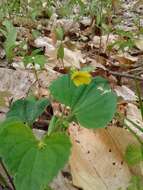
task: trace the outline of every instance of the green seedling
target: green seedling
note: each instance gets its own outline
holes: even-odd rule
[[[51,102],[47,99],[43,98],[38,100],[31,98],[29,98],[18,100],[12,104],[10,110],[7,114],[7,118],[0,126],[0,156],[2,157],[2,161],[7,168],[9,175],[13,177],[14,181],[13,186],[13,190],[45,190],[53,179],[64,166],[67,162],[69,158],[71,150],[71,143],[68,131],[69,124],[73,121],[81,125],[82,127],[95,129],[100,128],[104,128],[112,119],[116,110],[116,96],[112,91],[107,81],[100,77],[93,78],[88,84],[84,84],[85,82],[83,75],[79,86],[74,85],[77,78],[72,79],[70,74],[65,74],[52,82],[49,88],[52,97]],[[59,116],[53,115],[49,125],[49,128],[45,135],[39,139],[34,134],[32,130],[33,124],[46,109],[46,108],[50,103],[51,106],[54,99],[66,107]],[[69,109],[68,114],[65,114],[64,110]]]
[[[36,64],[40,66],[41,70],[43,68],[46,62],[46,58],[42,53],[42,49],[35,49],[37,50],[33,50],[31,54],[32,55],[26,55],[23,60],[23,61],[26,67],[28,64],[32,64],[34,67]]]

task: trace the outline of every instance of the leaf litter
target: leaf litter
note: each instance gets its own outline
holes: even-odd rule
[[[25,69],[21,56],[17,56],[17,63],[13,62],[13,68],[7,68],[10,66],[2,66],[0,69],[0,94],[1,98],[0,117],[5,115],[11,102],[11,101],[25,97],[32,90],[37,96],[40,90],[40,95],[46,97],[48,96],[47,88],[51,81],[53,80],[62,73],[66,73],[70,67],[74,67],[78,69],[86,67],[91,67],[93,77],[94,76],[101,75],[109,80],[113,88],[120,100],[120,106],[122,106],[127,117],[142,126],[141,114],[137,105],[137,97],[135,92],[135,88],[133,80],[137,77],[138,80],[142,82],[143,78],[142,64],[143,60],[142,54],[143,48],[143,40],[141,36],[135,38],[135,46],[130,50],[126,47],[124,52],[121,51],[118,44],[113,47],[112,51],[108,50],[108,45],[115,43],[121,37],[115,34],[107,35],[102,35],[102,42],[100,36],[95,34],[90,27],[91,20],[87,17],[86,17],[79,23],[69,19],[57,19],[56,15],[51,18],[51,26],[49,23],[48,27],[43,29],[44,36],[40,36],[35,39],[31,36],[31,28],[24,27],[25,33],[26,38],[28,38],[29,44],[33,48],[42,48],[45,55],[48,59],[48,61],[45,65],[45,70],[39,72],[40,89],[31,68]],[[74,146],[70,164],[71,170],[68,169],[72,176],[73,181],[68,179],[68,180],[60,173],[56,180],[53,184],[53,188],[64,190],[75,190],[74,185],[85,190],[95,190],[95,185],[97,189],[105,190],[109,189],[114,190],[121,187],[125,189],[130,181],[131,173],[127,165],[123,160],[123,154],[125,151],[125,147],[129,142],[128,138],[136,144],[136,140],[129,135],[127,130],[121,128],[117,129],[117,123],[112,122],[110,129],[94,132],[87,129],[83,130],[78,125],[72,132],[72,125],[70,131]],[[129,31],[135,31],[136,29],[133,23],[133,19],[135,15],[139,15],[141,24],[143,25],[141,3],[129,0],[124,2],[121,9],[121,14],[117,13],[122,20],[120,24],[115,27]],[[60,25],[64,27],[66,35],[64,51],[65,55],[62,64],[57,57],[57,47],[59,44],[58,40],[55,44],[52,34],[55,27]],[[4,59],[5,54],[1,50],[1,58]],[[40,128],[35,133],[41,134]],[[90,138],[94,138],[92,142],[88,142]],[[117,152],[117,146],[121,150]],[[104,163],[101,168],[97,167]],[[80,28],[81,23],[84,29]],[[110,148],[112,153],[110,155],[109,153]],[[107,156],[105,164],[104,161],[105,157]],[[135,72],[137,76],[133,77]],[[137,131],[131,126],[136,133]],[[122,142],[124,139],[124,147]],[[102,151],[97,150],[101,148]],[[3,107],[5,107],[5,112]]]

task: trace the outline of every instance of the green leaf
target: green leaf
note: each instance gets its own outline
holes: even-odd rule
[[[6,20],[3,22],[4,27],[5,25],[5,30],[1,30],[1,31],[4,35],[6,38],[6,40],[4,44],[6,54],[8,61],[11,61],[12,58],[14,53],[13,50],[14,49],[16,45],[15,42],[16,44],[17,33],[16,29],[10,21]]]
[[[142,181],[141,177],[137,176],[133,176],[130,183],[129,188],[128,186],[127,190],[143,190],[143,179]]]
[[[78,87],[75,86],[71,80],[69,75],[64,75],[53,82],[50,88],[51,93],[55,99],[62,103],[71,108],[71,114],[76,117],[76,118],[80,124],[87,128],[102,128],[106,126],[112,119],[116,110],[116,97],[114,93],[111,90],[106,80],[100,77],[95,77],[89,85],[82,85]]]
[[[31,63],[32,65],[34,62],[32,56],[25,56],[23,59],[24,65],[26,66]]]
[[[34,56],[39,54],[40,52],[41,54],[43,50],[41,49],[43,48],[40,48],[33,50],[31,56]]]
[[[9,42],[9,44],[13,45],[15,43],[17,35],[17,33],[16,29],[11,22],[12,21],[5,20],[3,23],[4,26],[6,27],[7,35],[6,37],[8,42]]]
[[[50,187],[48,187],[43,190],[54,190]]]
[[[0,28],[0,32],[4,35],[5,39],[7,36],[7,32],[5,30],[1,29]]]
[[[48,7],[47,10],[47,15],[50,19],[53,14],[53,8],[52,7]]]
[[[62,43],[61,43],[58,49],[57,53],[57,57],[58,59],[62,59],[63,61],[64,57],[64,47]]]
[[[43,113],[46,107],[50,104],[48,99],[43,98],[39,100],[31,99],[21,99],[14,102],[11,107],[9,113],[8,111],[7,116],[8,118],[12,117],[16,117],[20,119],[20,120],[29,124],[30,125],[32,125],[35,120]]]
[[[58,117],[57,116],[53,116],[49,124],[48,129],[48,135],[50,135],[56,128],[56,124],[58,120]]]
[[[132,144],[128,146],[125,154],[125,159],[129,165],[134,165],[140,163],[143,159],[142,149],[141,146],[133,144]]]
[[[32,35],[34,39],[38,38],[41,34],[38,30],[34,30],[33,28],[32,33]]]
[[[68,136],[62,133],[55,133],[50,136],[46,136],[42,139],[40,141],[36,139],[31,130],[28,126],[24,125],[21,121],[9,120],[0,125],[0,154],[10,173],[14,178],[14,182],[17,190],[44,190],[47,186],[57,174],[59,170],[63,168],[65,164],[68,160],[70,152],[71,144]]]
[[[43,55],[36,55],[35,58],[34,63],[37,64],[42,68],[43,68],[46,62],[46,57]]]
[[[23,61],[25,65],[25,66],[30,63],[34,65],[37,64],[42,68],[43,68],[46,62],[47,61],[45,56],[38,53],[41,53],[42,49],[36,49],[36,51],[35,49],[29,57],[29,55],[24,57],[23,60]]]
[[[58,40],[62,41],[64,38],[64,29],[62,27],[58,27],[58,29],[57,27],[55,31],[57,39]]]

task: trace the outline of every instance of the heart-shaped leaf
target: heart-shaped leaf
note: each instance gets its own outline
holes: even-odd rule
[[[50,104],[48,99],[44,98],[40,99],[41,100],[36,100],[32,98],[28,99],[22,99],[18,100],[12,104],[12,105],[9,112],[8,111],[7,116],[8,118],[12,117],[16,117],[20,119],[20,120],[29,124],[30,125],[32,125],[35,120],[41,115],[49,104]]]
[[[71,108],[72,115],[76,117],[80,124],[87,128],[100,128],[104,127],[111,121],[116,110],[116,97],[114,93],[111,90],[108,83],[104,78],[98,77],[94,78],[90,84],[88,85],[82,85],[78,87],[75,86],[69,75],[65,75],[61,77],[54,81],[50,87],[51,92],[54,98],[60,102]]]
[[[7,121],[0,126],[0,156],[3,158],[4,162],[8,168],[9,172],[14,176],[14,182],[17,190],[43,190],[47,185],[57,174],[59,170],[63,167],[69,156],[71,144],[68,136],[62,133],[54,133],[50,136],[46,136],[41,140],[37,140],[33,134],[31,129],[20,121],[11,120]]]

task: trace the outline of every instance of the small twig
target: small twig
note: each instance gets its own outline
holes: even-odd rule
[[[137,75],[139,75],[143,74],[143,71],[141,70],[137,72]]]
[[[35,76],[37,84],[38,82],[38,86],[40,89],[41,86],[38,75],[37,70],[35,68],[33,69]]]
[[[123,77],[135,80],[143,81],[143,78],[141,77],[136,76],[125,73],[121,73],[108,70],[107,70],[109,73],[115,76]]]
[[[137,67],[135,68],[130,70],[125,73],[129,73],[127,74],[131,73],[129,74],[136,72],[142,71],[143,72],[141,67]]]
[[[4,171],[7,176],[10,183],[13,189],[14,190],[16,190],[15,186],[12,179],[5,166],[1,158],[0,159],[0,163]]]

